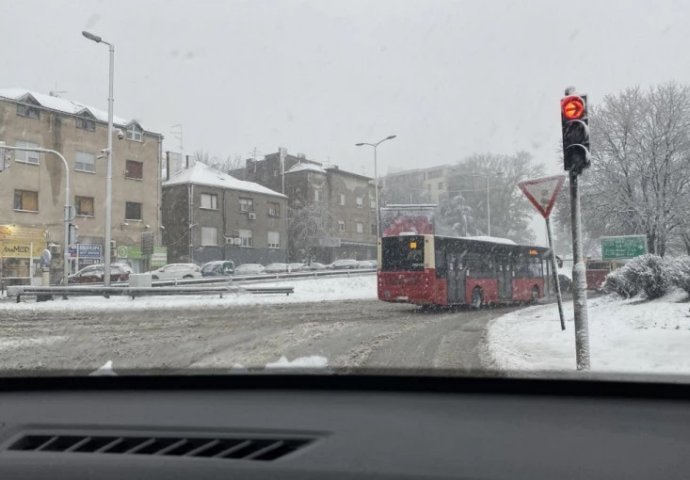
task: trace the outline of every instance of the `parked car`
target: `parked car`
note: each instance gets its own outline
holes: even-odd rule
[[[129,274],[135,273],[131,265],[130,264],[123,261],[119,261],[111,264],[112,265],[116,265],[120,267],[126,272]]]
[[[304,270],[315,271],[324,270],[328,267],[326,265],[318,262],[312,262],[309,264],[304,266]]]
[[[300,272],[304,271],[306,268],[305,264],[299,263],[291,263],[289,264],[288,265],[288,271],[291,272]]]
[[[284,273],[288,271],[288,263],[275,262],[270,264],[266,265],[265,270],[266,273]]]
[[[226,276],[234,274],[235,268],[234,262],[227,260],[220,260],[218,261],[214,261],[208,262],[201,267],[201,273],[203,277]]]
[[[364,269],[375,269],[378,263],[374,260],[363,260],[357,262],[357,268]]]
[[[265,273],[265,267],[260,264],[256,264],[249,263],[247,264],[242,264],[236,267],[234,273],[236,275],[257,275]]]
[[[328,265],[328,269],[354,269],[358,268],[358,261],[354,259],[340,259],[335,261]]]
[[[68,284],[77,284],[100,283],[104,282],[105,265],[101,264],[97,264],[88,266],[78,271],[74,274],[68,277]],[[111,282],[127,281],[129,278],[129,273],[121,266],[116,264],[112,264],[110,269],[111,273]]]
[[[159,280],[177,280],[199,278],[202,276],[200,267],[192,263],[178,263],[174,264],[169,264],[150,272],[154,281]]]

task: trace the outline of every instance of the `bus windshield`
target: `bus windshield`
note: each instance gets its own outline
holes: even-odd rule
[[[382,239],[382,248],[383,254],[382,271],[424,271],[424,236],[401,236],[399,237],[386,237]]]

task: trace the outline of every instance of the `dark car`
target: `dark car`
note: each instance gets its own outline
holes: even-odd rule
[[[201,273],[203,277],[226,276],[233,275],[235,272],[235,266],[233,261],[227,260],[223,260],[219,261],[214,261],[208,262],[202,266]]]
[[[85,267],[74,274],[68,277],[68,284],[74,284],[103,283],[105,270],[104,265],[100,264]],[[128,281],[129,277],[129,272],[120,265],[114,264],[111,267],[111,282]]]

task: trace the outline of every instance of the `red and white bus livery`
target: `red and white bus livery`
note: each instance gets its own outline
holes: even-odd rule
[[[453,305],[470,305],[476,307],[493,304],[535,301],[544,296],[545,274],[544,261],[547,257],[548,249],[543,247],[517,245],[511,242],[491,239],[456,238],[433,235],[401,235],[382,238],[379,247],[378,269],[377,273],[378,299],[389,302],[403,302],[421,305],[448,306]]]

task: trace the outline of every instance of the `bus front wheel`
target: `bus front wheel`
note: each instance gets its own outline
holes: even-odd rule
[[[472,292],[471,305],[472,308],[477,309],[481,308],[481,306],[483,302],[483,293],[481,288],[479,287],[475,287]]]

